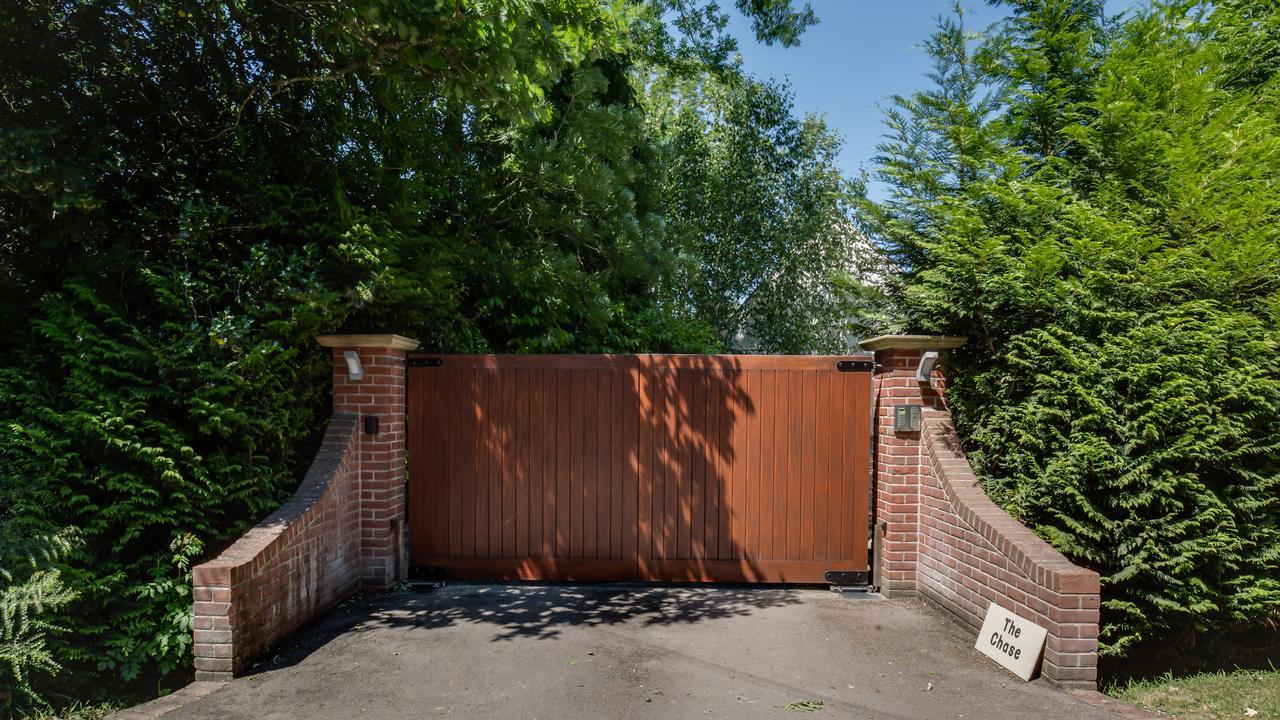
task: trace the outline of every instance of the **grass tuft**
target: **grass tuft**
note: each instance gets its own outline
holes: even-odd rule
[[[1215,720],[1245,718],[1256,720],[1280,720],[1280,670],[1269,671],[1241,670],[1230,672],[1217,672],[1178,677],[1169,674],[1159,678],[1133,681],[1126,685],[1110,688],[1108,694],[1131,704],[1184,720]]]

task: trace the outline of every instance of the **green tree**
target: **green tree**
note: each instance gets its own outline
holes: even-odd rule
[[[510,222],[556,192],[575,193],[576,170],[611,160],[618,125],[598,81],[581,93],[591,101],[572,108],[558,98],[568,83],[590,83],[598,64],[623,51],[627,20],[588,0],[541,3],[108,3],[31,1],[0,16],[0,276],[0,296],[13,311],[0,320],[8,338],[0,374],[0,502],[30,537],[74,528],[84,542],[55,565],[77,599],[46,609],[45,621],[74,631],[48,636],[48,650],[66,670],[55,683],[69,694],[119,692],[121,679],[142,692],[189,667],[189,566],[265,513],[293,487],[321,417],[328,364],[309,338],[318,332],[390,322],[443,348],[503,341],[471,315],[508,289],[474,287],[474,277],[495,269],[467,265],[500,229],[479,231],[486,194],[549,128],[588,129],[592,144],[562,145],[555,170],[535,163],[512,184],[535,189],[492,199],[519,204],[502,220]],[[605,302],[579,310],[578,294],[631,290],[630,279],[607,287],[594,269],[643,233],[601,232],[603,242],[575,255],[566,224],[546,234],[560,264],[590,282],[544,288],[543,303],[568,307],[556,321],[572,329]],[[608,181],[581,210],[613,229],[638,225],[623,179]],[[589,348],[622,324],[609,316],[580,339]],[[564,336],[550,321],[537,320],[520,337]],[[52,690],[48,678],[31,678],[37,692]]]
[[[1099,0],[997,0],[991,4],[1009,8],[1010,16],[983,45],[983,61],[997,65],[988,74],[1001,83],[1005,92],[1001,98],[1004,109],[1002,120],[1010,125],[1009,133],[1013,142],[1027,153],[1046,162],[1067,156],[1071,145],[1070,129],[1087,123],[1092,84],[1104,51],[1107,36],[1103,2]]]
[[[1157,6],[1112,28],[1094,3],[1047,1],[1015,4],[1013,16],[986,36],[965,36],[957,22],[944,19],[930,47],[938,63],[937,88],[899,101],[889,120],[894,139],[882,147],[881,175],[893,188],[888,202],[864,204],[864,225],[903,265],[898,309],[915,329],[967,335],[974,340],[956,355],[949,399],[975,466],[991,496],[1069,556],[1103,575],[1103,650],[1122,655],[1146,639],[1191,639],[1212,630],[1274,621],[1280,606],[1280,414],[1280,365],[1276,361],[1280,247],[1275,224],[1280,194],[1268,178],[1280,164],[1276,80],[1244,57],[1273,16],[1229,3],[1213,7],[1181,3]],[[945,70],[967,66],[978,58],[974,76]]]
[[[718,345],[755,351],[800,353],[846,349],[843,304],[861,247],[850,217],[852,188],[835,165],[840,142],[819,117],[796,118],[788,89],[738,74],[655,84],[650,93],[653,131],[664,139],[663,202],[668,238],[690,260],[668,279],[673,307],[712,328]]]
[[[593,0],[415,2],[371,0],[353,2],[21,0],[0,16],[0,298],[10,310],[0,320],[0,502],[21,538],[75,532],[82,542],[50,565],[69,594],[41,609],[42,651],[66,669],[55,679],[35,671],[27,681],[41,695],[146,694],[189,671],[189,565],[222,546],[292,489],[321,426],[329,362],[311,336],[341,329],[392,329],[416,336],[431,349],[516,352],[703,349],[715,343],[707,326],[674,312],[663,283],[687,261],[664,223],[663,146],[651,137],[636,65],[665,74],[721,72],[734,46],[715,3],[683,0],[602,4]],[[813,18],[807,6],[787,0],[740,0],[760,38],[791,45]],[[664,21],[673,11],[684,17],[673,30]]]

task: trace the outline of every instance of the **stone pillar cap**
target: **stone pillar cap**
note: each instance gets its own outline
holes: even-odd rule
[[[315,337],[316,341],[324,347],[335,348],[378,347],[409,351],[416,349],[419,345],[418,341],[401,335],[386,333],[388,334],[354,334],[320,335]]]
[[[895,349],[946,350],[961,347],[969,338],[961,336],[921,335],[883,335],[860,341],[859,346],[866,350],[877,351]]]

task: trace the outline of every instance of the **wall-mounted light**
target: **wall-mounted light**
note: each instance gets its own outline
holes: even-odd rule
[[[347,365],[348,373],[348,378],[353,381],[359,381],[363,379],[363,367],[357,350],[347,350],[342,354]]]
[[[917,380],[923,383],[930,382],[932,372],[939,358],[939,353],[935,351],[929,351],[922,354],[917,370]]]

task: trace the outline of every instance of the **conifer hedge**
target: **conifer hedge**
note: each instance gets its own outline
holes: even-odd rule
[[[1153,639],[1194,641],[1215,630],[1273,626],[1280,618],[1280,188],[1280,81],[1275,40],[1280,14],[1273,5],[1247,2],[1163,3],[1118,21],[1105,16],[1101,0],[1002,1],[1011,18],[984,33],[970,33],[959,18],[946,18],[930,42],[937,88],[896,99],[878,172],[890,189],[887,201],[863,205],[865,228],[890,252],[902,271],[893,290],[902,326],[972,337],[954,360],[949,398],[976,470],[992,497],[1068,556],[1103,574],[1103,652],[1121,657]]]

